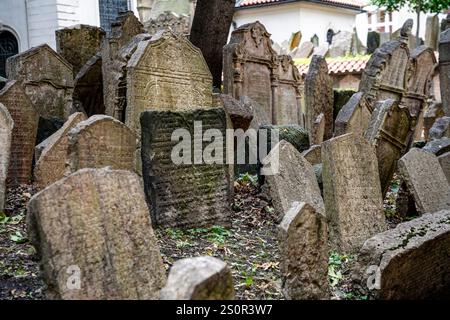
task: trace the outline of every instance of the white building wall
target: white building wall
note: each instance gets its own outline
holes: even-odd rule
[[[54,33],[57,28],[58,28],[56,0],[27,0],[28,27],[29,39],[29,46],[34,47],[47,42],[51,47],[56,48],[56,43]]]
[[[13,33],[16,37],[18,41],[19,45],[19,51],[23,51],[29,48],[28,37],[27,19],[26,10],[26,0],[0,0],[0,30],[7,30]]]

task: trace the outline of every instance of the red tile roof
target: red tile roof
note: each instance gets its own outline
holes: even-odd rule
[[[357,57],[348,59],[327,59],[328,67],[330,75],[354,74],[359,74],[363,71],[366,66],[370,56],[365,56],[361,57]],[[306,75],[308,71],[309,67],[309,62],[305,63],[300,63],[296,65],[301,75]]]
[[[340,6],[344,6],[357,8],[361,8],[367,5],[369,1],[363,0],[314,0],[316,1],[311,1],[317,3],[323,2],[325,4]],[[292,0],[242,0],[241,2],[237,4],[237,7],[248,7],[260,5],[269,4],[271,3],[276,4],[286,2],[292,2]],[[307,1],[309,0],[304,0]]]

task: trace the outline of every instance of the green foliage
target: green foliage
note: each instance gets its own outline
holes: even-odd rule
[[[332,252],[330,255],[329,259],[328,274],[329,282],[331,287],[335,287],[344,279],[343,275],[341,271],[342,267],[343,264],[348,262],[354,259],[354,257],[346,255],[342,255],[336,252]]]
[[[18,244],[20,244],[24,243],[28,241],[26,237],[20,231],[16,231],[15,234],[14,234],[10,236],[10,240]]]
[[[243,184],[250,184],[256,187],[258,183],[258,177],[255,175],[250,174],[248,173],[244,173],[246,174],[242,174],[238,177],[237,182]]]
[[[405,6],[410,8],[416,12],[418,11],[426,13],[427,12],[435,13],[439,13],[446,9],[450,7],[450,4],[449,0],[372,0],[372,4],[376,5],[380,7],[385,7],[387,11],[396,11],[400,9]]]

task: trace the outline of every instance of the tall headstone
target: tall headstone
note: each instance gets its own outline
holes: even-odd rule
[[[212,77],[207,65],[199,49],[193,46],[184,36],[175,34],[171,31],[165,31],[155,35],[150,39],[140,43],[128,63],[127,70],[127,95],[126,124],[134,130],[139,131],[139,121],[141,113],[147,110],[168,111],[181,111],[199,108],[212,108]]]
[[[16,80],[24,89],[40,116],[44,118],[52,118],[67,119],[70,114],[73,113],[72,104],[72,98],[74,83],[73,81],[74,77],[71,65],[62,57],[46,44],[30,49],[7,60],[7,70],[8,78]]]
[[[450,28],[442,32],[440,36],[439,49],[439,61],[441,97],[444,109],[445,115],[450,117]]]
[[[272,81],[277,69],[277,55],[271,45],[270,35],[264,26],[259,22],[246,24],[233,31],[229,44],[224,47],[224,93],[229,94],[238,99],[242,96],[247,96],[257,102],[261,107],[263,112],[272,124],[273,118],[273,107],[274,87],[272,87]]]
[[[425,45],[435,51],[438,49],[439,32],[440,30],[439,16],[440,15],[437,14],[430,16],[427,17],[426,22],[425,43]]]
[[[235,294],[232,274],[226,263],[214,257],[205,256],[205,257],[188,258],[176,261],[172,267],[169,274],[166,285],[161,291],[161,300],[234,300]]]
[[[326,213],[329,221],[329,228],[330,240],[334,247],[343,252],[353,252],[359,249],[366,239],[386,229],[381,189],[375,148],[363,138],[352,134],[348,134],[325,141],[322,145],[323,177],[324,196]]]
[[[391,99],[381,101],[376,103],[371,121],[365,134],[365,137],[376,149],[382,194],[385,195],[387,191],[397,166],[397,161],[403,156],[407,149],[412,135],[414,131],[414,126],[407,108],[399,106],[399,104]]]
[[[25,93],[21,85],[16,81],[9,81],[6,85],[0,92],[0,102],[6,107],[14,122],[14,128],[12,134],[12,140],[11,144],[7,184],[11,186],[15,186],[29,183],[32,173],[32,168],[34,149],[38,127],[39,118],[37,113],[29,98]]]
[[[216,224],[228,224],[231,196],[229,167],[225,164],[227,152],[223,139],[227,125],[226,116],[223,109],[198,109],[191,111],[146,111],[141,115],[142,143],[142,168],[146,194],[148,202],[151,206],[152,221],[156,225],[171,227],[197,227]],[[211,141],[212,137],[201,139],[207,133],[205,129],[211,129],[208,133],[215,137],[214,152],[207,140]],[[180,137],[174,141],[171,135],[177,129]]]
[[[102,42],[106,34],[104,30],[98,27],[87,25],[77,25],[62,29],[56,31],[56,42],[57,52],[68,62],[73,66],[73,71],[75,77],[81,69],[91,57],[97,54],[101,49]]]
[[[74,84],[73,102],[77,110],[82,110],[89,116],[105,113],[105,109],[103,91],[102,57],[100,53],[98,53],[92,57],[91,57],[76,76]]]
[[[286,213],[282,221],[279,226],[279,242],[281,261],[280,267],[282,275],[282,288],[284,296],[288,299],[297,300],[327,299],[329,297],[328,286],[328,261],[329,257],[328,248],[328,234],[326,217],[324,213],[317,212],[310,204],[302,202],[294,202]]]
[[[403,300],[440,299],[447,298],[450,291],[450,283],[448,279],[450,260],[449,250],[450,236],[450,210],[427,214],[408,222],[401,223],[394,229],[378,234],[366,241],[358,255],[358,259],[352,272],[359,291],[370,298],[385,300]]]
[[[136,48],[138,42],[142,40],[142,37],[136,40],[135,36],[144,32],[143,26],[138,20],[132,12],[127,12],[119,15],[117,19],[112,25],[112,29],[111,33],[105,40],[102,46],[102,63],[103,83],[105,110],[106,115],[112,116],[122,121],[121,114],[117,114],[121,110],[125,110],[126,100],[126,66],[129,59]],[[135,45],[129,44],[131,41]]]
[[[305,97],[306,119],[306,128],[310,133],[315,131],[314,128],[314,124],[318,116],[322,113],[324,114],[325,127],[324,140],[330,139],[333,135],[333,102],[334,96],[332,82],[328,72],[328,65],[324,57],[314,55],[310,64],[308,73],[305,80]],[[312,144],[316,141],[316,137],[310,137]]]
[[[428,152],[413,147],[408,153],[399,160],[399,172],[402,178],[406,183],[408,189],[412,194],[415,200],[417,211],[420,213],[430,213],[442,210],[446,210],[450,209],[450,189],[444,173],[436,156]]]
[[[68,150],[67,148],[68,164],[67,171],[72,173],[83,168],[95,168],[110,167],[117,170],[125,170],[134,171],[135,167],[135,160],[134,156],[136,145],[136,136],[134,132],[118,120],[108,116],[97,115],[77,124],[76,127],[68,132]]]
[[[5,203],[6,189],[6,181],[8,173],[9,162],[10,156],[10,151],[14,122],[5,106],[0,102],[0,150],[3,150],[0,154],[0,212],[3,212]]]
[[[293,202],[305,202],[313,206],[318,214],[324,214],[325,209],[319,186],[316,179],[312,165],[306,160],[294,146],[285,140],[281,140],[262,161],[263,169],[267,167],[270,168],[274,164],[278,164],[278,173],[265,176],[265,190],[272,200],[279,222],[283,219],[284,214],[290,210]]]
[[[273,123],[279,125],[300,124],[301,110],[301,78],[297,68],[294,64],[291,57],[287,55],[278,56],[277,86],[275,89],[273,117],[274,115]]]
[[[65,124],[55,133],[36,147],[35,152],[36,163],[34,173],[36,185],[39,189],[43,189],[49,185],[63,178],[66,171],[66,167],[68,146],[68,137],[67,133],[82,121],[86,120],[86,116],[82,113],[76,113],[71,115]]]
[[[47,294],[49,298],[69,300],[148,299],[159,299],[159,292],[165,283],[165,272],[157,241],[152,228],[144,193],[138,176],[128,171],[105,169],[83,169],[53,184],[33,197],[30,201],[28,209],[28,229],[33,243],[40,254],[44,280],[47,285]]]

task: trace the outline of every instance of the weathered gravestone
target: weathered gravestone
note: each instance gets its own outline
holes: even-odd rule
[[[256,23],[246,24],[233,31],[229,44],[224,47],[224,93],[229,94],[238,99],[242,96],[247,96],[257,102],[268,119],[272,124],[273,118],[273,100],[275,87],[272,87],[272,80],[277,71],[277,55],[271,46],[270,35],[261,23],[255,22]]]
[[[142,141],[142,169],[147,199],[151,207],[152,222],[156,225],[171,227],[196,227],[208,225],[229,223],[229,208],[231,199],[230,186],[231,177],[228,167],[225,163],[227,152],[224,139],[227,126],[225,113],[223,109],[198,110],[173,112],[167,111],[146,111],[141,115]],[[215,136],[215,144],[207,143]],[[171,135],[178,130],[174,140]],[[206,156],[203,160],[202,154]]]
[[[299,59],[308,58],[313,52],[314,48],[315,48],[313,43],[308,41],[307,42],[303,42],[298,48],[294,50],[291,54],[294,59]]]
[[[193,16],[194,10],[195,12],[196,1],[188,0],[145,0],[140,2],[146,2],[150,4],[149,6],[151,9],[149,13],[149,18],[156,18],[162,13],[169,11],[169,12],[173,12],[177,14],[185,14],[183,15]]]
[[[439,162],[443,170],[449,184],[450,186],[450,151],[439,156],[438,157]]]
[[[438,45],[439,35],[440,29],[439,16],[440,15],[437,14],[427,17],[426,22],[425,43],[425,45],[435,51],[438,49]]]
[[[0,163],[0,213],[3,212],[4,207],[5,203],[6,189],[6,181],[8,173],[9,162],[10,156],[10,150],[12,138],[12,133],[14,125],[14,122],[5,106],[1,102],[0,104]]]
[[[28,209],[28,229],[33,243],[40,254],[43,274],[48,289],[47,294],[49,298],[60,299],[92,299],[96,300],[119,299],[158,299],[160,290],[165,284],[165,272],[156,237],[153,232],[144,193],[138,176],[128,171],[112,170],[108,168],[101,169],[83,169],[53,184],[33,197],[30,201]],[[74,280],[76,275],[80,276],[79,281]]]
[[[231,95],[223,94],[213,94],[213,105],[219,107],[223,107],[232,124],[233,129],[236,130],[240,129],[245,130],[249,128],[254,116],[253,109],[252,101],[244,96],[239,100],[234,99]]]
[[[313,145],[307,150],[303,152],[302,153],[301,155],[313,166],[317,165],[322,163],[321,156],[321,145]]]
[[[134,157],[136,145],[136,137],[135,133],[122,123],[112,117],[100,115],[96,115],[88,119],[77,124],[77,126],[68,132],[68,147],[67,151],[68,163],[68,172],[72,173],[83,168],[93,168],[110,167],[113,169],[134,171],[135,167],[135,162]]]
[[[325,46],[318,46],[320,47],[315,47],[312,53],[312,55],[318,55],[324,57],[326,57],[328,54],[329,48]]]
[[[300,124],[301,110],[301,93],[300,89],[301,83],[301,78],[297,68],[294,64],[291,57],[287,55],[278,56],[278,71],[276,81],[274,81],[272,85],[276,85],[274,98],[273,123],[279,125],[296,124]]]
[[[106,34],[104,30],[98,27],[87,25],[77,25],[55,31],[57,52],[68,62],[73,66],[73,72],[76,76],[78,73],[90,58],[100,51],[102,42]]]
[[[276,211],[279,222],[283,219],[284,214],[290,210],[293,202],[305,202],[312,205],[318,213],[323,214],[325,213],[324,205],[320,190],[315,176],[313,166],[294,148],[296,147],[282,139],[262,161],[263,169],[278,166],[278,171],[273,175],[269,175],[265,176],[265,190],[272,200],[273,205]]]
[[[427,213],[450,209],[450,189],[444,173],[436,156],[428,152],[413,147],[407,154],[400,159],[398,164],[400,176],[405,182],[409,191],[413,196],[415,200],[417,211],[422,214]]]
[[[305,80],[306,129],[311,133],[315,131],[314,124],[321,113],[324,113],[325,130],[324,135],[324,140],[330,139],[333,135],[333,102],[334,96],[332,84],[332,81],[328,73],[328,66],[325,57],[314,55],[310,64],[308,73]],[[312,136],[310,137],[311,143],[316,143],[316,137]]]
[[[86,116],[82,113],[76,113],[71,115],[65,124],[57,132],[37,146],[35,148],[35,155],[36,163],[34,173],[36,185],[39,189],[43,189],[49,185],[63,178],[66,171],[66,167],[68,146],[68,137],[67,133],[82,121],[86,120]]]
[[[103,91],[102,57],[100,53],[98,53],[90,58],[75,77],[74,85],[73,102],[76,110],[82,110],[89,116],[105,113],[105,109]]]
[[[397,166],[397,161],[403,156],[407,149],[412,135],[414,131],[414,127],[409,113],[407,108],[399,106],[399,104],[391,99],[387,99],[376,103],[373,113],[371,121],[365,134],[365,138],[376,148],[376,153],[378,161],[379,174],[383,198],[387,191]]]
[[[332,58],[344,56],[352,54],[352,43],[354,35],[352,32],[346,31],[341,31],[335,35],[332,40],[332,43],[329,49],[329,53]]]
[[[15,56],[11,57],[7,60],[7,70],[8,78],[16,80],[21,84],[40,117],[49,118],[55,117],[61,119],[67,119],[70,114],[73,113],[72,102],[73,86],[74,88],[72,66],[62,57],[47,45],[45,44],[40,46],[32,48]]]
[[[161,291],[161,300],[234,300],[235,296],[232,274],[226,263],[214,257],[205,256],[205,257],[188,258],[176,261],[172,267],[169,274],[166,285]]]
[[[207,65],[199,49],[193,46],[185,36],[175,34],[171,31],[165,31],[155,35],[150,39],[141,42],[129,61],[127,68],[127,95],[126,124],[134,130],[139,131],[139,121],[141,113],[147,110],[170,111],[179,111],[192,110],[198,108],[210,108],[212,104],[212,77]]]
[[[450,138],[450,117],[446,116],[445,116],[436,120],[431,128],[429,132],[429,139],[432,140],[440,139],[444,137],[446,137]]]
[[[296,300],[326,299],[329,297],[328,286],[328,262],[329,258],[328,247],[328,235],[326,218],[324,213],[317,212],[310,204],[302,202],[294,202],[286,213],[282,221],[279,226],[279,242],[281,261],[280,267],[282,275],[282,288],[285,299]]]
[[[29,183],[32,172],[32,166],[34,149],[38,127],[38,115],[33,105],[21,86],[17,81],[9,81],[6,85],[0,92],[0,101],[8,110],[14,122],[14,128],[12,133],[11,152],[9,163],[8,177],[7,181],[8,185],[13,186]]]
[[[380,35],[378,32],[374,31],[370,31],[367,35],[367,53],[370,54],[374,53],[376,49],[380,46]]]
[[[353,133],[354,135],[363,136],[370,123],[372,110],[371,108],[363,97],[365,93],[361,92],[356,92],[358,93],[353,94],[349,101],[342,107],[337,116],[335,122],[335,127],[334,131],[336,136],[343,135],[349,133]]]
[[[424,115],[424,121],[423,125],[424,129],[424,137],[427,142],[429,139],[429,132],[431,128],[434,124],[436,120],[444,116],[444,112],[443,108],[442,103],[438,102],[430,102],[428,108]]]
[[[450,210],[427,214],[408,222],[401,223],[395,228],[379,234],[367,240],[358,255],[358,259],[354,269],[354,277],[362,294],[378,299],[387,300],[410,300],[448,297],[450,290],[450,283],[448,279],[450,271]]]
[[[330,240],[334,247],[343,252],[353,252],[359,249],[366,239],[386,229],[377,159],[374,147],[363,138],[352,134],[348,134],[328,140],[322,144],[323,178],[324,197],[326,213],[329,221],[329,228]]]
[[[189,35],[191,27],[192,18],[186,15],[180,15],[170,11],[167,11],[162,13],[157,17],[149,20],[144,23],[144,29],[150,34],[155,34],[161,31],[167,30],[171,30],[179,34]]]
[[[427,143],[422,149],[423,150],[427,152],[431,153],[437,156],[441,155],[446,152],[450,151],[450,138],[446,137],[443,137],[443,138],[432,140],[428,142]]]
[[[144,32],[143,26],[138,20],[132,12],[127,12],[119,15],[117,19],[112,25],[112,31],[110,35],[104,42],[102,46],[102,65],[103,83],[105,110],[106,115],[112,116],[117,119],[124,121],[124,115],[121,110],[125,110],[126,98],[126,66],[131,55],[136,48],[138,42],[143,40],[143,37],[138,38],[134,37]]]
[[[439,66],[441,97],[444,109],[445,115],[450,117],[450,27],[440,34],[439,51]]]

